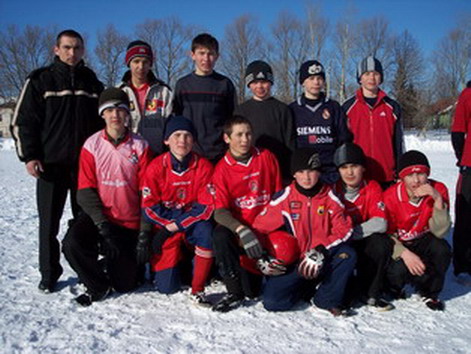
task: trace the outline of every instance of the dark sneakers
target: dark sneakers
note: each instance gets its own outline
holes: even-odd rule
[[[444,311],[445,309],[445,303],[440,300],[435,298],[423,297],[422,300],[428,308],[434,311]]]
[[[80,295],[74,299],[76,302],[82,306],[86,307],[90,306],[94,302],[100,301],[104,299],[108,296],[111,291],[111,287],[105,290],[105,291],[97,293],[92,293],[88,291]]]
[[[242,304],[244,297],[243,295],[238,295],[230,293],[228,293],[220,300],[215,304],[213,305],[212,310],[218,312],[228,312],[238,307]]]
[[[41,280],[38,286],[38,289],[42,292],[46,294],[50,294],[51,293],[55,290],[57,282],[50,282],[45,280]]]
[[[392,310],[395,308],[394,305],[387,301],[381,298],[375,298],[371,297],[366,300],[366,304],[371,308],[379,312],[384,312]]]

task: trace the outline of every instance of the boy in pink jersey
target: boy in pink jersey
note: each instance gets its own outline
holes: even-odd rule
[[[119,292],[129,292],[137,286],[141,273],[134,252],[140,225],[140,202],[139,190],[144,171],[151,158],[151,153],[146,141],[128,130],[126,124],[129,114],[129,101],[127,96],[121,89],[109,88],[99,96],[99,113],[106,121],[106,128],[96,133],[87,139],[80,153],[77,201],[84,211],[71,226],[63,241],[63,251],[72,268],[77,272],[80,280],[86,287],[87,291],[75,299],[81,306],[87,306],[106,297],[112,288]],[[99,253],[104,254],[106,272],[98,261]]]
[[[384,194],[388,223],[388,233],[392,235],[395,242],[393,261],[389,267],[387,277],[393,294],[399,296],[403,295],[403,288],[406,283],[410,283],[414,285],[428,307],[433,310],[444,311],[444,303],[437,298],[443,287],[446,272],[451,260],[451,252],[450,247],[444,239],[448,232],[450,225],[448,190],[444,184],[428,178],[430,171],[430,165],[425,155],[419,151],[411,150],[400,157],[398,165],[399,182],[389,188]]]
[[[142,227],[147,229],[140,234],[137,250],[139,261],[143,264],[150,259],[152,269],[155,273],[155,281],[158,292],[168,294],[173,293],[181,289],[181,267],[180,262],[183,256],[181,250],[182,243],[193,249],[195,254],[191,290],[192,299],[198,304],[209,305],[204,292],[204,287],[209,275],[213,263],[212,244],[212,224],[209,219],[212,215],[214,208],[210,182],[213,168],[210,162],[192,151],[196,138],[196,133],[193,123],[187,118],[180,116],[173,116],[167,120],[164,137],[164,143],[168,146],[170,151],[156,157],[148,167],[144,178],[143,187],[142,211],[146,221]]]
[[[215,189],[215,220],[218,224],[214,231],[214,247],[216,262],[228,292],[229,293],[213,306],[213,311],[226,312],[240,305],[245,296],[255,297],[259,294],[262,277],[255,264],[256,260],[262,256],[262,240],[252,229],[252,224],[255,218],[269,202],[274,193],[282,188],[280,169],[276,158],[270,151],[253,147],[252,126],[246,118],[239,116],[235,116],[226,122],[223,129],[224,133],[223,138],[230,148],[216,166],[213,177],[213,182]]]

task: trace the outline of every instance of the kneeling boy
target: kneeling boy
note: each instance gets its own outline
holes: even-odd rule
[[[138,259],[142,264],[150,259],[152,269],[155,273],[155,280],[158,291],[168,294],[178,291],[181,287],[181,274],[178,264],[182,258],[181,247],[182,243],[187,243],[195,247],[194,268],[191,293],[194,301],[203,305],[209,305],[204,293],[204,287],[209,275],[213,261],[211,237],[213,228],[210,219],[214,208],[210,182],[212,171],[212,166],[210,162],[192,151],[196,135],[194,127],[190,120],[181,116],[173,116],[167,122],[164,137],[164,143],[168,146],[170,151],[163,154],[154,159],[148,167],[144,179],[142,192],[143,196],[142,203],[143,213],[147,222],[154,225],[153,231],[148,225],[146,231],[140,234],[137,249]]]
[[[260,215],[255,219],[254,227],[261,232],[268,233],[283,227],[297,239],[301,256],[298,266],[289,268],[286,274],[268,277],[263,292],[263,302],[266,309],[272,311],[282,311],[291,309],[299,299],[306,298],[305,292],[313,294],[307,289],[313,289],[320,282],[319,286],[312,300],[316,307],[329,311],[335,316],[346,315],[342,305],[346,285],[356,263],[356,255],[354,250],[344,242],[351,236],[352,230],[351,220],[347,216],[343,205],[333,192],[330,187],[320,181],[320,171],[321,165],[319,155],[310,149],[301,149],[294,152],[291,163],[294,182],[276,195]]]
[[[393,256],[394,260],[389,267],[387,276],[392,292],[398,297],[402,295],[404,285],[409,282],[414,285],[428,307],[433,310],[444,310],[444,304],[437,298],[443,287],[446,272],[451,260],[451,253],[449,244],[443,239],[448,232],[451,223],[448,208],[449,202],[448,191],[444,184],[428,178],[430,171],[430,166],[428,160],[424,154],[418,151],[411,150],[400,157],[398,164],[398,169],[400,181],[388,189],[384,194],[384,198],[388,220],[388,233],[392,234],[396,244]]]

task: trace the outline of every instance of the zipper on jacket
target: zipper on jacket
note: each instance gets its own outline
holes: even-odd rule
[[[308,251],[311,247],[312,241],[312,233],[311,216],[311,201],[312,197],[308,197],[308,204],[307,202],[308,210],[308,228],[309,232],[308,245],[309,248],[307,249]]]

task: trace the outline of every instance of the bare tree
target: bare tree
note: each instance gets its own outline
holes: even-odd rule
[[[22,32],[14,25],[10,25],[6,29],[0,36],[0,96],[5,99],[8,100],[19,95],[28,74],[32,71],[51,62],[53,55],[53,47],[55,43],[55,29],[51,27],[42,28],[38,26],[26,26]]]
[[[121,74],[125,70],[124,61],[125,50],[129,38],[119,33],[113,24],[108,24],[104,30],[97,32],[97,44],[95,48],[95,54],[98,59],[98,63],[97,67],[98,73],[101,79],[107,87],[115,86],[119,82]]]
[[[188,71],[191,66],[191,61],[187,54],[190,47],[191,40],[198,30],[196,26],[182,24],[181,20],[175,17],[169,17],[159,20],[147,20],[143,23],[136,26],[136,34],[138,38],[147,42],[151,45],[155,54],[154,63],[154,70],[157,76],[161,77],[163,80],[173,86],[178,78]]]
[[[418,114],[421,107],[419,90],[422,86],[423,66],[423,56],[418,42],[407,30],[393,39],[392,51],[395,70],[394,78],[392,81],[392,92],[402,109],[403,121],[405,127],[413,127],[415,118]]]
[[[328,36],[329,24],[327,20],[322,14],[322,9],[320,1],[315,2],[307,2],[306,17],[307,26],[309,33],[309,39],[310,47],[309,52],[311,57],[322,62],[322,52],[325,46],[326,42]]]
[[[457,97],[460,90],[465,84],[469,77],[471,69],[471,32],[469,24],[467,27],[458,27],[447,34],[439,43],[437,48],[433,54],[434,73],[435,91],[439,98],[450,96]]]
[[[355,26],[351,18],[347,15],[342,18],[337,22],[333,36],[333,41],[334,47],[333,54],[335,70],[333,70],[336,89],[340,103],[344,102],[352,91],[347,89],[349,75],[355,75],[355,66],[353,60],[353,51],[355,40]]]
[[[381,61],[384,69],[386,70],[392,63],[392,49],[391,33],[390,33],[388,20],[382,16],[377,16],[370,19],[366,19],[358,23],[357,36],[355,46],[355,53],[359,60],[367,56],[372,55]]]
[[[294,100],[298,94],[298,71],[301,64],[307,59],[308,51],[308,47],[306,44],[308,40],[308,31],[306,25],[289,12],[283,11],[279,15],[276,21],[271,27],[274,43],[276,50],[273,54],[273,59],[277,80],[277,87],[276,85],[277,94],[282,101],[287,102]]]
[[[235,84],[238,94],[238,100],[240,103],[244,101],[246,88],[245,81],[245,70],[248,64],[253,60],[263,60],[265,56],[265,51],[264,42],[261,34],[258,28],[256,20],[251,15],[242,15],[234,20],[234,22],[226,26],[224,40],[224,51],[222,51],[222,65],[225,71]]]

